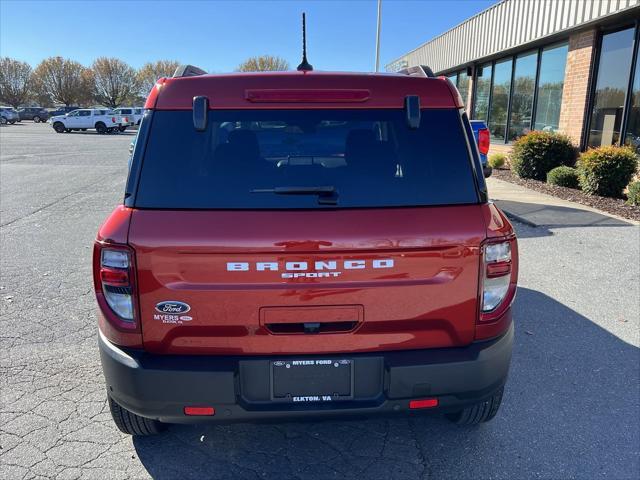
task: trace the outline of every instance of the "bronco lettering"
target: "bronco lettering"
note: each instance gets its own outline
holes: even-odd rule
[[[285,262],[283,270],[288,271],[306,271],[311,270],[315,271],[328,270],[337,270],[338,266],[338,262],[334,260],[329,261],[314,261],[312,270],[308,262],[303,261]],[[342,267],[346,270],[366,269],[368,265],[366,260],[343,260]],[[281,267],[281,263],[277,262],[256,262],[255,267],[255,271],[279,271]],[[375,269],[394,268],[394,259],[377,259],[370,262],[370,267]],[[248,262],[227,262],[227,271],[251,271],[251,264]]]

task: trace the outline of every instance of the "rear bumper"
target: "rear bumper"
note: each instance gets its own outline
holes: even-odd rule
[[[206,421],[250,421],[264,419],[316,417],[338,415],[354,415],[408,411],[410,399],[436,397],[439,401],[438,411],[453,411],[487,398],[504,385],[509,369],[514,333],[512,324],[506,334],[490,341],[474,343],[468,347],[426,350],[309,356],[296,356],[295,359],[349,359],[353,361],[353,401],[314,403],[275,403],[270,400],[270,360],[285,360],[291,356],[255,357],[151,355],[140,351],[120,348],[112,344],[100,334],[99,345],[103,369],[109,393],[117,403],[136,414],[170,423],[186,423]],[[217,413],[213,416],[186,416],[183,412],[184,406],[213,406]]]

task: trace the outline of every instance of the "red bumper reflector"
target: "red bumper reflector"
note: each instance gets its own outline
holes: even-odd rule
[[[197,407],[194,406],[190,407],[184,407],[184,411],[185,415],[196,416],[211,416],[215,415],[215,409],[212,407]]]
[[[409,409],[415,409],[432,408],[437,407],[439,402],[437,398],[430,398],[426,399],[412,400],[409,403]]]

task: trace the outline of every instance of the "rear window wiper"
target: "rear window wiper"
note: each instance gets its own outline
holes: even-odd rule
[[[279,195],[318,195],[318,204],[337,204],[337,197],[338,199],[337,190],[332,186],[285,186],[283,187],[279,187],[260,189],[255,189],[251,190],[251,193],[273,193]]]

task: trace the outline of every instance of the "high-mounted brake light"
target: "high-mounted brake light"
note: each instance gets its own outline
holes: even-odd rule
[[[367,89],[250,89],[245,91],[245,97],[247,101],[254,103],[269,103],[273,102],[278,103],[294,103],[298,102],[303,103],[335,103],[364,102],[370,99],[371,92]]]
[[[490,134],[488,129],[485,128],[478,131],[478,148],[480,153],[484,155],[488,154],[490,146]]]

